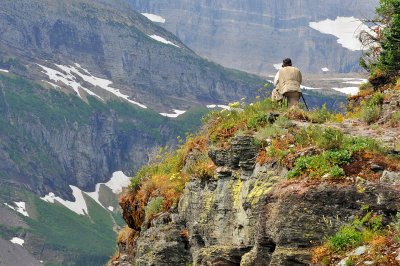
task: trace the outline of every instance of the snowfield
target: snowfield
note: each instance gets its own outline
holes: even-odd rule
[[[173,113],[160,113],[160,115],[167,117],[174,118],[178,117],[178,116],[183,114],[187,111],[174,109],[173,110],[172,109]]]
[[[342,88],[331,88],[334,90],[341,92],[345,94],[352,95],[352,96],[358,94],[359,91],[359,87],[346,87]]]
[[[51,192],[47,195],[45,197],[41,197],[41,199],[47,202],[51,203],[55,203],[56,201],[69,209],[74,212],[80,215],[84,215],[88,214],[88,209],[81,190],[79,188],[70,185],[71,190],[72,188],[74,199],[75,197],[75,201],[68,201],[56,196],[55,195],[55,194]]]
[[[276,70],[280,70],[282,67],[282,63],[277,63],[279,64],[273,64],[273,66]]]
[[[338,38],[337,42],[343,46],[343,47],[353,51],[362,50],[362,45],[358,38],[360,32],[364,30],[370,32],[371,32],[367,25],[366,25],[360,20],[354,17],[338,17],[334,20],[328,19],[322,21],[316,22],[310,22],[309,25],[312,28],[320,32],[325,34],[329,34],[333,35]]]
[[[166,21],[166,19],[158,15],[149,13],[140,13],[144,16],[153,22],[160,23],[165,23]]]
[[[14,203],[16,206],[16,208],[6,203],[4,203],[4,205],[15,211],[16,211],[27,217],[29,217],[29,215],[27,211],[26,210],[26,203],[21,201],[22,202],[14,202]]]
[[[210,105],[205,106],[209,109],[219,108],[229,110],[230,108],[229,106],[225,105],[219,105],[214,104]]]
[[[0,72],[10,73],[9,72],[9,70],[1,69],[0,68]]]
[[[76,92],[79,97],[81,97],[79,90],[79,88],[83,90],[90,95],[95,96],[103,100],[101,97],[79,83],[77,77],[94,86],[98,87],[111,93],[118,97],[123,99],[142,108],[146,109],[147,106],[132,100],[130,100],[128,95],[121,93],[119,89],[116,89],[110,86],[113,82],[109,80],[93,76],[87,69],[82,68],[79,64],[75,64],[75,66],[55,65],[60,69],[63,71],[63,72],[50,68],[38,64],[43,70],[42,72],[46,74],[51,81],[60,82],[72,88]],[[50,82],[46,82],[56,87],[59,86]]]
[[[85,194],[97,202],[101,206],[106,209],[100,201],[99,196],[100,186],[104,185],[111,189],[114,194],[118,194],[122,192],[122,189],[130,184],[130,178],[121,171],[116,171],[118,172],[114,172],[110,180],[106,183],[100,183],[96,184],[94,192],[87,192],[83,191],[77,187],[70,185],[72,190],[75,201],[68,201],[56,196],[51,192],[47,195],[40,198],[43,200],[50,203],[54,203],[57,202],[61,204],[72,211],[80,215],[88,215],[88,208],[85,200],[83,194]],[[110,208],[107,209],[110,210]]]
[[[25,241],[23,239],[16,237],[14,237],[9,241],[15,244],[17,244],[23,246],[23,245]]]
[[[156,35],[152,34],[154,35],[147,35],[151,38],[159,42],[166,44],[172,45],[176,47],[180,48],[179,46],[171,42],[160,36]]]

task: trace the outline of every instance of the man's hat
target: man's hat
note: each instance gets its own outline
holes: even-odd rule
[[[291,66],[292,66],[292,62],[290,58],[286,58],[283,60],[283,64],[282,67]]]

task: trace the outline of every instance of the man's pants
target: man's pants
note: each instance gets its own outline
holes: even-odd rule
[[[300,92],[296,92],[296,91],[294,92],[287,92],[283,95],[285,96],[288,102],[288,106],[289,108],[293,106],[297,106],[299,104],[300,98]]]

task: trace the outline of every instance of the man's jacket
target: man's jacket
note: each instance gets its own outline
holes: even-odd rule
[[[291,66],[287,66],[279,70],[279,71],[276,76],[274,81],[277,91],[282,95],[283,95],[288,92],[301,92],[300,85],[302,82],[302,75],[299,69]]]

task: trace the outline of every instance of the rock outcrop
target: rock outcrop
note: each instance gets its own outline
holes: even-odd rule
[[[155,219],[149,228],[142,226],[136,234],[136,241],[124,255],[130,254],[128,261],[134,265],[188,265],[268,265],[309,265],[311,261],[311,248],[321,243],[325,237],[331,235],[361,212],[362,206],[367,205],[372,209],[383,215],[385,223],[395,214],[400,207],[399,186],[391,186],[388,182],[374,183],[364,180],[340,182],[287,181],[286,176],[286,169],[273,162],[268,164],[260,165],[256,163],[256,150],[251,137],[242,136],[233,138],[228,149],[215,149],[209,152],[210,157],[218,168],[213,179],[209,180],[194,179],[187,183],[177,207]],[[118,265],[119,261],[115,259],[114,264]],[[124,212],[130,212],[125,207]]]

